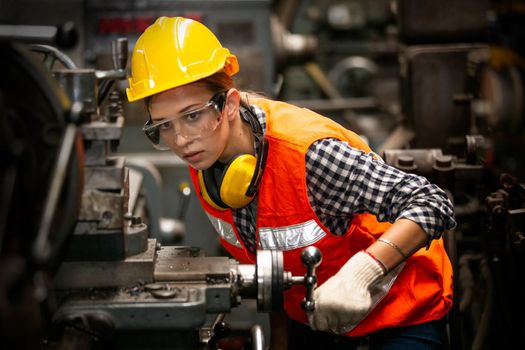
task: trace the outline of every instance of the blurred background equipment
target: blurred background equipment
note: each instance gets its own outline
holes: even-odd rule
[[[5,73],[0,82],[0,332],[2,340],[19,348],[229,348],[261,348],[271,332],[266,314],[255,312],[279,307],[283,290],[302,279],[282,271],[279,255],[266,252],[255,265],[243,265],[227,257],[216,241],[214,230],[195,198],[186,165],[173,154],[153,151],[141,132],[145,112],[142,103],[127,103],[123,97],[129,53],[140,33],[160,15],[189,17],[204,22],[239,59],[241,71],[235,79],[240,88],[263,93],[324,114],[362,135],[386,162],[405,171],[420,174],[446,190],[454,204],[458,226],[443,236],[455,271],[455,302],[447,318],[447,334],[451,349],[525,348],[525,275],[525,105],[525,2],[521,0],[447,0],[433,3],[413,0],[139,0],[4,0],[0,2],[0,60]]]

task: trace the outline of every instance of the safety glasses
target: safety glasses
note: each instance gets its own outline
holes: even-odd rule
[[[148,120],[142,129],[155,148],[159,150],[169,150],[169,141],[179,136],[189,140],[193,140],[210,135],[218,126],[222,120],[222,111],[225,103],[226,91],[222,91],[214,95],[207,103],[200,107],[169,119],[164,119],[153,123],[151,119]]]

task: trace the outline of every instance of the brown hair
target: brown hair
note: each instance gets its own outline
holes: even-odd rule
[[[200,83],[204,85],[213,93],[221,92],[222,91],[226,91],[235,87],[232,78],[222,71],[210,76],[202,79],[198,81]]]

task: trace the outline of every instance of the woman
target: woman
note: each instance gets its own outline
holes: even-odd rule
[[[161,17],[142,34],[135,46],[132,59],[132,74],[127,91],[129,101],[144,99],[150,116],[143,130],[157,148],[170,149],[188,163],[194,186],[202,205],[219,234],[222,245],[241,263],[254,263],[256,249],[276,249],[284,251],[284,269],[295,275],[305,274],[299,255],[306,246],[316,245],[323,253],[323,262],[317,270],[319,288],[314,291],[315,310],[307,313],[300,309],[305,287],[295,286],[285,294],[285,310],[290,319],[289,348],[355,348],[362,337],[368,335],[371,348],[380,349],[395,348],[426,349],[441,348],[443,325],[441,321],[452,304],[451,267],[440,237],[444,230],[454,227],[452,207],[444,192],[421,177],[404,173],[387,165],[355,134],[329,119],[302,108],[240,92],[235,88],[231,77],[239,70],[236,57],[223,47],[210,30],[200,23],[189,19]]]

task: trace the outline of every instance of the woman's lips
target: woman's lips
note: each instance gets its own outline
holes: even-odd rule
[[[201,159],[202,157],[202,152],[200,151],[198,152],[194,152],[183,155],[183,158],[187,161],[191,163],[195,162]]]

